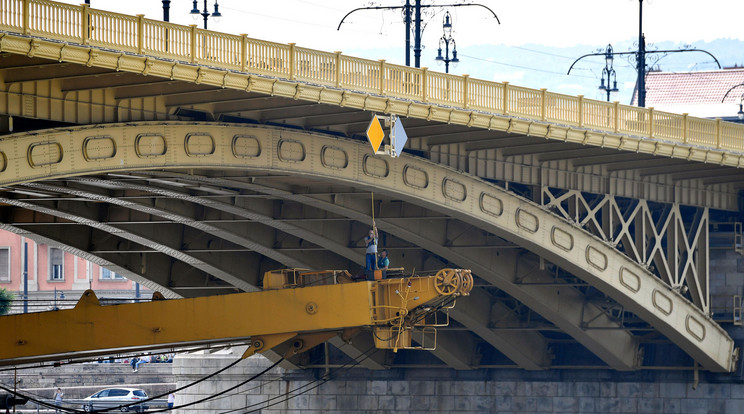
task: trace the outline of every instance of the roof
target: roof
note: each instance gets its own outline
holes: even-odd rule
[[[692,115],[696,115],[695,108],[700,107],[702,112],[709,112],[713,107],[718,108],[713,111],[721,111],[722,104],[729,108],[733,104],[739,104],[744,96],[744,67],[737,67],[728,69],[709,71],[687,72],[682,73],[672,72],[658,72],[654,71],[646,73],[646,106],[659,109],[666,108],[685,108]],[[724,112],[713,115],[701,113],[697,116],[723,116],[728,115],[729,109]],[[630,104],[637,105],[637,87]],[[708,110],[702,109],[709,106]],[[682,112],[678,110],[674,112]]]
[[[684,72],[668,72],[652,71],[646,73],[646,99],[645,106],[676,113],[687,113],[694,116],[707,117],[720,117],[735,116],[739,104],[744,97],[744,66],[727,69],[710,71]],[[630,104],[637,105],[637,84]]]

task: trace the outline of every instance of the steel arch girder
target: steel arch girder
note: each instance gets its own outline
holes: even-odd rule
[[[447,213],[468,223],[476,223],[486,230],[535,252],[590,283],[652,325],[688,353],[705,369],[713,371],[731,371],[734,367],[734,343],[720,326],[639,265],[588,233],[547,212],[532,202],[476,178],[424,160],[404,155],[396,159],[385,159],[370,155],[366,145],[353,141],[295,130],[286,130],[273,127],[253,127],[228,125],[164,123],[134,123],[46,131],[43,137],[33,134],[16,134],[0,143],[0,150],[18,165],[0,177],[0,185],[12,185],[37,180],[112,171],[185,167],[237,168],[303,175],[377,189]],[[95,148],[87,145],[95,139],[114,151],[101,144]],[[132,142],[131,136],[146,137]]]
[[[484,333],[488,332],[487,341],[498,348],[510,346],[506,353],[517,355],[516,362],[526,369],[544,369],[550,362],[540,358],[547,355],[547,343],[538,333],[497,332],[486,327],[488,320],[488,306],[478,308],[475,301],[469,300],[455,308],[455,312],[462,320],[466,320],[466,325],[474,331]],[[311,241],[320,243],[325,248],[327,243],[331,249],[338,248],[339,244],[320,235],[314,234],[305,229],[275,220],[267,216],[241,209],[225,203],[219,203],[212,200],[207,201],[198,197],[170,190],[158,189],[148,186],[134,185],[113,180],[108,182],[120,188],[125,188],[155,193],[209,206],[238,215],[258,219],[264,224],[271,225],[296,236],[306,237]],[[471,369],[473,364],[467,359],[468,350],[462,348],[462,341],[447,340],[450,336],[445,333],[439,335],[444,340],[439,342],[437,349],[431,352],[455,369]],[[81,190],[32,184],[31,188],[38,188],[92,198],[103,201],[116,202],[109,197],[85,192]],[[158,212],[153,212],[152,207],[144,206],[147,210],[156,214],[172,216],[175,212],[160,203]],[[337,249],[349,255],[349,259],[360,259],[361,255],[348,248]],[[479,297],[491,305],[486,293],[478,290]],[[353,354],[348,344],[340,349]],[[535,355],[531,355],[532,349],[538,349]],[[377,363],[371,363],[371,367],[378,367]],[[486,315],[485,321],[479,316]],[[517,338],[519,343],[511,343]]]
[[[485,302],[490,302],[485,293],[476,288],[467,300],[462,301],[451,311],[451,315],[516,363],[521,368],[529,370],[539,370],[549,368],[551,359],[547,341],[539,333],[496,330],[488,328],[489,306],[485,306]],[[208,178],[210,182],[234,188],[241,188],[308,205],[362,222],[370,221],[370,217],[364,210],[368,205],[355,198],[348,200],[338,198],[332,203],[301,195],[296,195],[279,189],[224,179]],[[443,257],[452,257],[451,250],[431,242],[441,237],[423,237],[417,231],[394,224],[394,220],[378,219],[377,223],[379,228],[391,234],[402,236]],[[460,369],[470,369],[471,363],[460,362],[465,359],[453,357],[457,352],[443,350],[440,355],[442,360]],[[179,180],[196,182],[200,181],[199,177],[191,176],[180,176]],[[512,311],[501,304],[500,309],[506,313],[507,319],[517,320],[510,315]],[[475,266],[479,259],[470,261],[459,258],[452,258]],[[617,344],[628,344],[628,341],[619,341],[615,338]],[[577,310],[582,307],[577,303]],[[580,313],[575,316],[580,320]]]
[[[85,191],[81,189],[34,183],[25,186],[32,188],[71,195],[98,201],[102,201],[176,221],[181,224],[196,223],[195,218],[189,216],[183,211],[177,211],[173,208],[169,208],[162,204],[168,204],[168,200],[159,203],[157,208],[148,204],[131,201],[126,201],[99,193]],[[471,369],[472,365],[468,358],[470,349],[462,348],[462,338],[455,340],[449,333],[440,333],[439,347],[431,352],[450,366],[456,369]],[[253,248],[253,242],[244,241],[242,236],[234,235],[225,237],[236,243],[245,245],[250,243]],[[221,235],[213,229],[214,226],[202,224],[194,225],[211,234]],[[146,187],[134,186],[118,182],[117,186],[146,191]],[[283,263],[291,265],[299,262],[291,255],[284,255],[287,260]],[[185,195],[170,191],[167,195],[184,200]],[[64,215],[70,219],[72,212],[66,210]],[[188,197],[188,201],[195,202],[198,197]],[[77,216],[81,222],[89,219],[87,217]],[[347,347],[343,348],[348,351]]]
[[[221,226],[203,223],[195,215],[193,211],[186,211],[178,205],[169,205],[184,201],[195,204],[211,206],[218,203],[207,203],[202,199],[196,202],[199,197],[187,196],[173,192],[166,193],[175,200],[166,199],[152,205],[128,200],[123,200],[100,193],[74,188],[35,183],[25,185],[28,187],[72,195],[98,201],[102,201],[163,218],[194,228],[241,246],[245,247],[272,259],[289,267],[302,268],[319,268],[316,264],[306,258],[294,257],[279,252],[264,243],[259,242]],[[124,183],[113,182],[116,184],[134,189],[136,186],[128,186]],[[137,190],[145,191],[143,186]]]
[[[149,185],[136,185],[116,180],[103,180],[87,178],[82,178],[75,181],[84,184],[95,182],[115,183],[116,187],[147,192],[158,195],[176,198],[254,221],[309,241],[350,260],[360,263],[364,262],[364,255],[332,239],[308,230],[302,227],[278,220],[266,214],[240,206],[214,200],[207,200],[203,198],[172,190]],[[280,262],[282,261],[276,258],[274,259]]]
[[[19,200],[0,197],[0,202],[23,209],[30,210],[71,221],[113,234],[124,239],[150,247],[177,260],[187,263],[193,267],[223,280],[244,291],[254,291],[259,290],[255,286],[244,281],[237,275],[223,269],[220,263],[212,263],[182,252],[175,248],[157,240],[156,235],[165,235],[164,231],[157,234],[152,228],[147,229],[151,234],[133,232],[111,225],[99,222],[93,219],[91,215],[83,216],[81,211],[64,210],[58,207],[54,208],[44,207]]]
[[[490,297],[487,293],[480,289],[474,289],[468,298],[458,301],[457,306],[450,311],[451,317],[466,326],[509,358],[521,368],[528,370],[540,370],[549,368],[551,363],[548,341],[539,333],[532,331],[506,331],[490,328],[488,324],[490,313],[488,307],[492,305],[498,307],[498,311],[505,315],[505,319],[514,321],[516,326],[517,318],[513,314],[513,310],[501,303],[491,304]]]
[[[632,369],[636,365],[638,344],[630,334],[622,330],[600,331],[585,330],[581,326],[583,319],[582,312],[586,311],[583,295],[571,287],[549,287],[522,285],[516,285],[518,257],[514,252],[505,254],[498,262],[494,262],[495,256],[481,251],[447,248],[433,241],[443,238],[430,232],[437,230],[432,226],[424,226],[420,227],[391,219],[378,219],[376,221],[378,228],[414,243],[457,264],[471,269],[478,275],[527,305],[564,330],[612,367],[621,370]],[[514,361],[523,361],[526,367],[542,369],[549,358],[544,340],[538,340],[533,334],[525,336],[513,333],[506,335],[501,331],[499,335],[508,340],[509,346],[498,347],[498,343],[491,343]],[[313,198],[299,195],[292,195],[293,200],[334,211],[338,214],[344,214],[361,222],[371,219],[355,199],[348,205],[337,199],[333,204]],[[613,324],[599,309],[589,309],[604,323]],[[534,347],[521,345],[522,339],[534,340]],[[279,190],[265,190],[278,197]],[[259,186],[253,185],[253,190],[260,191]],[[481,326],[475,325],[473,330],[481,330]],[[519,348],[521,352],[514,352],[513,347]],[[490,262],[490,267],[482,264]],[[482,337],[487,340],[489,335]]]
[[[106,233],[92,228],[92,232],[76,231],[68,226],[62,227],[56,224],[25,226],[21,224],[16,226],[4,225],[0,228],[25,236],[37,242],[59,247],[66,251],[107,268],[140,283],[154,291],[158,291],[168,298],[195,297],[208,290],[212,294],[240,292],[232,285],[207,282],[211,275],[201,270],[190,266],[171,257],[154,250],[144,254],[91,253],[85,250],[101,237],[94,232]],[[118,238],[112,241],[116,243],[125,239]]]

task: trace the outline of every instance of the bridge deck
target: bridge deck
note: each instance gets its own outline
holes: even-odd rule
[[[118,57],[107,56],[103,51],[88,53],[86,65],[114,66],[118,70],[131,70],[137,67],[144,74],[170,75],[170,79],[188,77],[194,82],[250,91],[268,88],[263,80],[250,74],[273,78],[268,92],[343,106],[348,106],[490,129],[513,129],[512,120],[527,120],[527,134],[600,146],[736,166],[740,165],[739,156],[729,156],[744,150],[744,125],[699,118],[571,96],[489,81],[390,64],[383,60],[375,61],[304,48],[293,44],[282,44],[185,26],[90,8],[86,5],[74,6],[43,0],[4,0],[0,13],[0,30],[120,52]],[[323,92],[329,88],[364,94],[364,103],[343,94]],[[155,58],[135,63],[122,54],[137,54]],[[276,84],[276,78],[296,81],[294,89],[283,83]],[[28,51],[29,56],[44,54],[34,46]],[[74,54],[62,53],[57,57],[61,60],[71,59]],[[195,71],[182,67],[184,63],[194,65]],[[530,133],[534,121],[542,124]],[[703,151],[680,149],[689,147]]]
[[[454,317],[470,335],[443,331],[436,357],[457,370],[513,362],[526,369],[586,366],[625,370],[658,366],[652,355],[675,354],[660,365],[693,366],[693,359],[712,371],[731,371],[736,356],[731,339],[709,316],[707,265],[708,207],[737,210],[744,132],[741,125],[671,114],[394,65],[208,31],[43,0],[0,0],[0,77],[5,86],[0,113],[32,132],[9,136],[0,143],[0,181],[5,187],[2,228],[60,246],[173,296],[195,296],[256,289],[263,269],[281,266],[354,268],[362,256],[356,234],[365,233],[373,215],[393,247],[395,261],[420,270],[448,262],[477,269],[479,288]],[[366,153],[367,146],[337,136],[359,138],[372,112],[404,115],[410,151],[433,162],[425,163],[412,156],[393,163]],[[686,219],[677,203],[706,208]],[[474,177],[487,179],[526,195],[520,198]],[[473,361],[473,354],[485,345],[489,361]],[[368,361],[372,368],[385,367],[385,357]],[[659,346],[647,331],[664,337]],[[360,349],[343,351],[357,359]],[[369,192],[377,203],[370,211]],[[643,200],[616,200],[613,195]],[[62,128],[40,131],[42,125]],[[666,246],[678,246],[666,256]]]

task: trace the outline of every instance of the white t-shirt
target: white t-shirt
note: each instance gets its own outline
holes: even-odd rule
[[[368,254],[372,254],[377,253],[377,238],[375,237],[370,237],[369,235],[365,237],[365,243],[367,244],[366,253]]]
[[[174,403],[175,401],[175,395],[171,393],[171,394],[168,395],[168,399],[167,402],[170,403]]]

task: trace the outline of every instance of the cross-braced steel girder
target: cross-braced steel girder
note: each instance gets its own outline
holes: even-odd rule
[[[678,204],[661,204],[640,200],[619,199],[611,195],[590,195],[572,190],[560,190],[543,186],[543,205],[617,247],[632,259],[647,266],[652,273],[656,274],[672,288],[690,298],[705,314],[710,312],[708,233],[708,208],[689,208],[683,213],[683,207]]]

